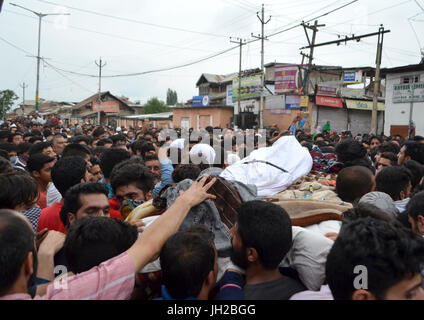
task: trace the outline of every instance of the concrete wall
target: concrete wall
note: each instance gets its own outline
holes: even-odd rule
[[[410,102],[404,103],[393,103],[393,85],[400,84],[400,77],[411,75],[414,73],[412,72],[405,73],[389,74],[386,77],[386,99],[385,106],[386,110],[385,115],[384,135],[390,135],[390,128],[392,125],[405,126],[409,126],[409,120],[411,104]],[[412,120],[415,124],[416,129],[415,134],[424,136],[424,102],[414,102],[413,105],[412,116]],[[424,72],[422,71],[416,73],[420,78],[419,82],[424,82]]]
[[[207,125],[217,126],[225,128],[230,126],[230,120],[233,115],[233,107],[201,107],[197,108],[175,108],[173,114],[173,128],[181,128],[181,120],[184,118],[188,118],[190,121],[190,127],[196,129],[199,121],[200,129],[204,129]],[[211,119],[212,118],[212,124],[206,120]]]

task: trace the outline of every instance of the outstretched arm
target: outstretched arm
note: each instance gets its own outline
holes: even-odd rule
[[[216,196],[206,193],[215,182],[216,178],[212,179],[209,183],[206,184],[207,175],[199,181],[195,181],[192,186],[178,197],[171,207],[166,210],[160,217],[145,230],[130,249],[126,252],[130,257],[134,264],[134,270],[137,274],[146,264],[158,257],[163,246],[170,236],[177,232],[180,226],[190,209],[207,199],[214,199]]]

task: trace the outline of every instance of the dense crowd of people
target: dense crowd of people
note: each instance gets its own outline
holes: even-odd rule
[[[172,135],[151,127],[129,128],[81,123],[66,125],[57,119],[36,118],[5,121],[0,127],[0,284],[0,299],[18,300],[83,299],[188,300],[323,300],[424,299],[422,276],[424,269],[424,136],[409,137],[331,132],[329,125],[311,134],[292,125],[286,130],[274,125],[266,131],[208,127],[201,131],[176,129]],[[286,177],[288,182],[280,185],[280,177]]]

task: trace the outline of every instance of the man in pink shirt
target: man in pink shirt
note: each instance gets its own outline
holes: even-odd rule
[[[54,282],[47,287],[46,294],[33,298],[37,300],[116,300],[129,299],[134,287],[135,273],[139,272],[145,265],[159,256],[161,249],[166,240],[177,231],[190,209],[206,199],[214,199],[216,196],[206,193],[216,180],[212,180],[206,185],[206,176],[199,181],[194,183],[189,189],[179,196],[172,206],[144,231],[134,244],[125,252],[85,272]],[[32,228],[27,220],[14,211],[8,210],[0,210],[0,300],[30,300],[32,296],[28,295],[28,287],[32,285],[37,271],[37,255]]]

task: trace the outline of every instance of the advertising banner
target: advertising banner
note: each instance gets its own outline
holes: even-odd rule
[[[226,90],[227,94],[226,95],[226,105],[229,106],[233,106],[234,104],[233,105],[232,95],[233,93],[232,92],[233,88],[232,85],[227,85]]]
[[[343,103],[341,98],[327,97],[320,96],[316,96],[316,104],[318,105],[332,107],[339,108],[343,108]]]
[[[418,83],[409,84],[405,84],[393,85],[393,103],[419,102],[423,102],[424,100],[424,82],[416,82]],[[413,97],[412,95],[413,92]]]
[[[119,113],[120,110],[118,101],[101,101],[100,110],[106,113]],[[92,111],[97,112],[98,110],[98,101],[93,101],[92,104]]]
[[[327,96],[336,97],[337,95],[337,88],[335,87],[321,86],[317,86],[317,91],[316,95],[323,96]]]
[[[278,94],[293,93],[297,93],[298,89],[298,75],[299,69],[297,65],[292,65],[290,66],[280,66],[275,68],[275,93]]]
[[[297,96],[291,95],[293,96],[286,96],[286,109],[290,109],[288,110],[295,109],[300,109],[300,106],[301,96]]]
[[[275,95],[271,96],[266,97],[265,102],[265,109],[271,110],[274,109],[284,109],[285,107],[285,97],[284,95],[280,96]]]
[[[360,100],[346,99],[345,101],[348,109],[368,110],[372,110],[373,108],[373,101],[364,101]],[[385,109],[385,104],[381,102],[378,102],[377,105],[377,110],[380,111],[384,111]]]
[[[343,75],[343,82],[346,83],[352,83],[350,84],[357,83],[361,83],[362,81],[362,71],[345,71]]]
[[[307,96],[301,96],[300,105],[302,107],[308,107],[309,103],[309,96],[305,95]]]
[[[240,100],[256,98],[260,97],[261,83],[261,74],[257,74],[241,78],[241,87]],[[239,77],[234,77],[232,84],[232,101],[237,101],[239,93]]]
[[[194,96],[192,100],[192,106],[195,107],[202,107],[209,106],[210,104],[210,95],[203,95],[201,96]]]

